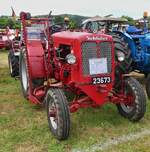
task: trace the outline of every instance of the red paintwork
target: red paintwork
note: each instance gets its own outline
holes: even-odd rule
[[[6,38],[7,34],[6,32],[0,32],[0,49],[6,48],[8,45],[8,40],[5,40],[3,39],[5,35]]]
[[[5,48],[6,45],[5,41],[1,40],[0,41],[0,49]]]
[[[28,41],[27,42],[27,49],[29,60],[30,71],[32,79],[37,78],[42,78],[46,75],[45,73],[45,69],[43,65],[44,65],[44,55],[43,48],[41,42],[41,41],[30,40]]]
[[[80,32],[72,32],[66,31],[68,32],[60,32],[52,35],[54,44],[54,47],[58,48],[59,44],[67,44],[73,46],[72,50],[74,51],[74,54],[77,58],[77,63],[79,63],[71,67],[71,76],[69,81],[67,82],[69,83],[71,82],[76,84],[76,87],[80,89],[90,97],[96,104],[101,105],[105,103],[107,99],[108,93],[109,92],[111,91],[113,83],[109,84],[108,84],[103,88],[93,85],[81,85],[84,83],[90,83],[91,81],[91,76],[86,76],[85,78],[82,74],[82,66],[79,65],[82,65],[81,54],[81,47],[80,47],[82,42],[87,41],[87,36],[89,37],[96,36],[106,38],[108,39],[108,41],[112,42],[112,50],[113,50],[113,46],[112,37],[110,36],[104,35],[100,35],[88,33]],[[114,58],[112,58],[112,69],[116,68],[115,67]],[[112,82],[114,79],[114,71],[113,70],[111,74]],[[112,56],[114,56],[114,52],[112,51]],[[97,77],[99,76],[103,76],[102,73],[101,75],[97,75]],[[98,40],[95,42],[103,42]],[[106,73],[105,76],[107,75],[108,76]]]
[[[7,48],[5,49],[10,49],[12,43],[12,39],[10,37],[14,35],[13,33],[10,33],[10,29],[8,27],[5,29],[2,30],[4,31],[0,31],[0,49]]]
[[[71,32],[69,31],[59,32],[52,35],[50,34],[49,25],[48,19],[40,19],[30,18],[30,24],[43,24],[45,27],[44,32],[47,38],[47,42],[43,42],[40,40],[29,40],[27,37],[27,32],[26,27],[28,26],[27,22],[25,18],[26,14],[21,12],[21,20],[23,27],[22,29],[23,33],[25,47],[26,51],[27,63],[27,67],[29,79],[29,99],[32,103],[37,104],[41,103],[45,96],[48,89],[52,87],[58,87],[62,88],[67,87],[66,89],[76,94],[76,97],[70,105],[70,112],[74,112],[80,108],[83,108],[91,106],[93,107],[100,106],[109,101],[115,103],[121,103],[119,102],[130,103],[132,99],[123,94],[117,95],[112,92],[113,88],[114,76],[115,65],[114,52],[114,47],[112,37],[104,34],[95,34],[83,32]],[[109,74],[102,74],[96,75],[97,77],[102,76],[110,76],[112,81],[110,84],[100,85],[91,85],[91,75],[83,76],[82,72],[81,45],[83,41],[93,41],[97,43],[105,41],[109,41],[112,45],[111,52],[112,50],[112,72]],[[76,56],[77,60],[76,64],[70,65],[58,58],[56,54],[57,49],[60,44],[71,45],[71,53]],[[32,83],[32,79],[43,78],[46,83],[41,86],[37,88],[33,88]],[[82,99],[78,98],[82,93],[86,96]],[[64,75],[65,69],[69,74],[66,78]],[[91,37],[97,37],[97,40],[92,40]],[[51,78],[55,79],[56,82],[51,82]],[[50,63],[53,62],[53,65]]]

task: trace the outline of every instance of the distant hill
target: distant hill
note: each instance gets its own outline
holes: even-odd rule
[[[82,16],[78,15],[66,14],[62,14],[60,15],[55,15],[58,16],[62,16],[63,18],[67,16],[68,17],[73,20],[74,20],[78,23],[81,24],[83,20],[84,20],[90,17],[86,16]]]

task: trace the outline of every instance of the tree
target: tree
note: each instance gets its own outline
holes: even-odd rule
[[[76,29],[77,28],[77,24],[75,20],[71,20],[69,24],[69,28],[72,29]]]
[[[122,16],[121,18],[127,19],[129,24],[131,25],[135,25],[135,22],[133,18],[128,16]]]
[[[19,21],[16,21],[9,17],[10,18],[6,17],[2,16],[4,17],[0,17],[0,27],[1,29],[5,29],[8,25],[10,27],[8,28],[17,29],[15,28],[20,29],[21,27],[21,25]]]
[[[60,24],[64,22],[64,20],[62,16],[55,16],[54,21],[56,24]]]

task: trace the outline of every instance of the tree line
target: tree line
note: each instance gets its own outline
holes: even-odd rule
[[[63,23],[64,19],[65,16],[66,18],[66,16],[70,18],[70,27],[73,28],[78,28],[84,19],[90,18],[88,17],[76,15],[64,14],[61,15],[55,15],[54,18],[54,22],[57,24]],[[3,29],[7,27],[7,26],[12,29],[20,29],[21,27],[20,21],[18,20],[14,20],[13,18],[6,16],[1,16],[0,19],[0,29]],[[135,20],[132,18],[128,16],[123,16],[121,17],[127,19],[129,24],[131,25],[135,25]],[[35,16],[38,17],[44,17],[42,16]]]

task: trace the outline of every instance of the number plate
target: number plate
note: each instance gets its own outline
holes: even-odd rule
[[[111,77],[95,77],[97,78],[92,78],[92,84],[104,84],[111,83]]]
[[[107,58],[91,58],[93,59],[89,59],[89,67],[90,75],[91,75],[97,74],[108,73],[107,62]]]

